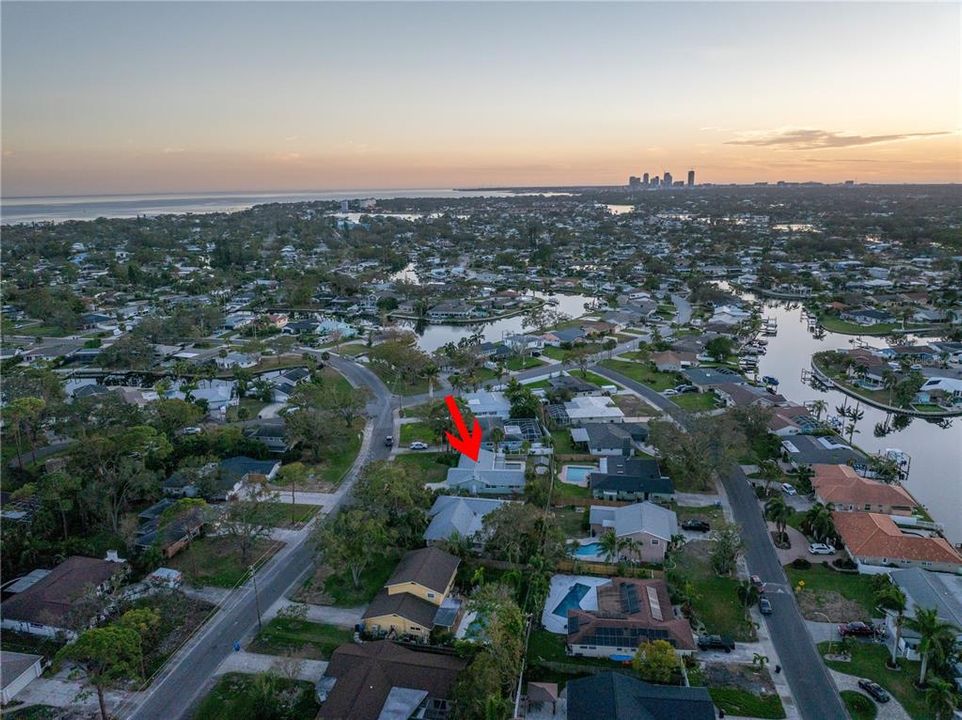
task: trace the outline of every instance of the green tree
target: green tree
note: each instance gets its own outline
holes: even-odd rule
[[[711,542],[710,560],[713,568],[719,575],[730,576],[734,571],[738,560],[744,549],[744,543],[740,526],[736,524],[723,521],[716,524],[710,536]]]
[[[431,493],[425,488],[423,479],[411,466],[382,461],[368,464],[355,486],[355,497],[361,505],[384,517],[387,526],[390,530],[394,541],[404,547],[410,547],[419,542],[427,525],[426,508],[431,500]]]
[[[786,503],[784,497],[780,494],[772,497],[766,502],[764,512],[765,518],[775,524],[780,539],[783,543],[787,541],[786,529],[788,522],[794,514],[794,510]]]
[[[709,341],[705,346],[705,350],[718,362],[722,362],[732,353],[733,347],[732,340],[725,336],[718,336]]]
[[[640,643],[632,661],[632,667],[644,681],[657,683],[669,683],[680,668],[680,660],[674,648],[668,641],[662,640]]]
[[[246,565],[253,561],[252,553],[259,541],[269,537],[273,529],[273,524],[283,511],[278,499],[277,494],[260,482],[245,486],[246,491],[243,498],[231,500],[221,522],[222,529],[234,539],[241,556],[241,562]]]
[[[17,453],[18,464],[21,472],[24,468],[23,461],[24,438],[29,441],[30,450],[35,449],[40,422],[47,404],[41,399],[36,397],[21,397],[9,403],[4,410],[4,425],[9,428],[13,435]]]
[[[64,661],[71,661],[80,669],[86,682],[95,689],[98,698],[102,720],[109,720],[104,694],[105,689],[119,682],[136,678],[140,672],[141,663],[140,640],[136,631],[116,625],[109,625],[105,627],[88,630],[80,634],[76,641],[63,647],[56,655],[55,662],[58,665]]]
[[[907,608],[907,599],[905,593],[897,586],[890,583],[876,593],[876,602],[878,607],[895,614],[895,632],[891,652],[890,666],[894,668],[898,667],[897,655],[901,632],[904,620],[904,615]]]
[[[803,524],[813,539],[818,542],[823,542],[829,540],[834,540],[836,533],[830,507],[822,503],[816,503],[804,514]]]
[[[916,633],[920,636],[919,651],[922,657],[919,679],[919,685],[925,685],[930,662],[934,659],[938,662],[943,661],[948,658],[954,645],[959,628],[941,619],[936,609],[932,608],[917,608],[914,617],[904,619],[904,626]]]
[[[138,639],[138,650],[141,666],[140,671],[142,679],[146,680],[147,676],[144,661],[144,647],[152,645],[157,639],[157,635],[161,620],[161,616],[157,610],[152,608],[139,608],[126,611],[115,623],[118,627],[134,631]]]
[[[331,568],[345,567],[350,571],[354,587],[360,587],[362,574],[374,558],[381,556],[388,550],[390,543],[389,533],[384,518],[362,508],[352,508],[341,512],[333,519],[320,526],[315,535],[316,545],[319,558]]]
[[[950,683],[940,677],[933,677],[928,680],[928,685],[924,692],[924,698],[926,706],[932,713],[935,720],[949,720],[954,716],[954,712],[958,705],[957,694]]]

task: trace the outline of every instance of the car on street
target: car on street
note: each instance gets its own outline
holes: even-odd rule
[[[794,486],[789,483],[782,483],[781,488],[784,494],[791,496],[797,495],[797,491]]]
[[[698,637],[697,645],[700,650],[722,650],[728,654],[735,648],[735,644],[733,640],[727,636],[715,635],[703,635]]]
[[[750,575],[750,581],[751,585],[757,589],[759,593],[764,593],[766,584],[762,581],[758,575]]]
[[[844,637],[851,636],[858,637],[875,637],[878,633],[877,628],[873,626],[863,622],[856,621],[838,625],[839,636]]]
[[[681,525],[682,529],[699,532],[708,532],[710,529],[710,525],[707,521],[695,519],[685,520]]]
[[[885,703],[889,701],[890,697],[889,693],[876,682],[864,678],[858,680],[858,687],[863,690],[879,703]]]
[[[667,389],[662,392],[662,395],[668,397],[675,396],[679,394],[677,390],[673,389]]]
[[[829,555],[835,553],[835,548],[830,545],[822,543],[813,543],[809,545],[809,553],[813,555]]]
[[[428,449],[428,444],[422,441],[415,441],[410,443],[409,448],[412,450],[424,450]]]
[[[384,445],[387,447],[392,447],[394,443],[394,439],[393,436],[387,436],[384,441]]]
[[[766,615],[771,615],[773,612],[773,608],[770,600],[765,597],[760,598],[758,603],[761,614]]]

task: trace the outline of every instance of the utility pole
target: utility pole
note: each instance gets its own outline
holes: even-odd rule
[[[259,598],[257,589],[255,568],[252,564],[250,567],[251,577],[253,585],[258,624],[258,629],[262,630],[262,622],[261,611],[259,603]]]

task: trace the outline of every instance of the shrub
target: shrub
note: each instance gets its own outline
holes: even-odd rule
[[[792,563],[793,567],[800,570],[807,570],[811,568],[811,562],[804,558],[796,558]]]

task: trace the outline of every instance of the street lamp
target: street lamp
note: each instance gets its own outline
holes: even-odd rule
[[[832,654],[832,644],[833,640],[834,630],[829,633],[828,647],[827,654],[830,655]],[[819,611],[813,611],[813,614],[822,616],[828,623],[832,624],[832,622],[828,616],[824,613]]]
[[[259,599],[256,582],[255,566],[251,564],[250,569],[251,577],[253,585],[258,623],[258,629],[262,630],[262,622],[261,611],[259,603]]]

